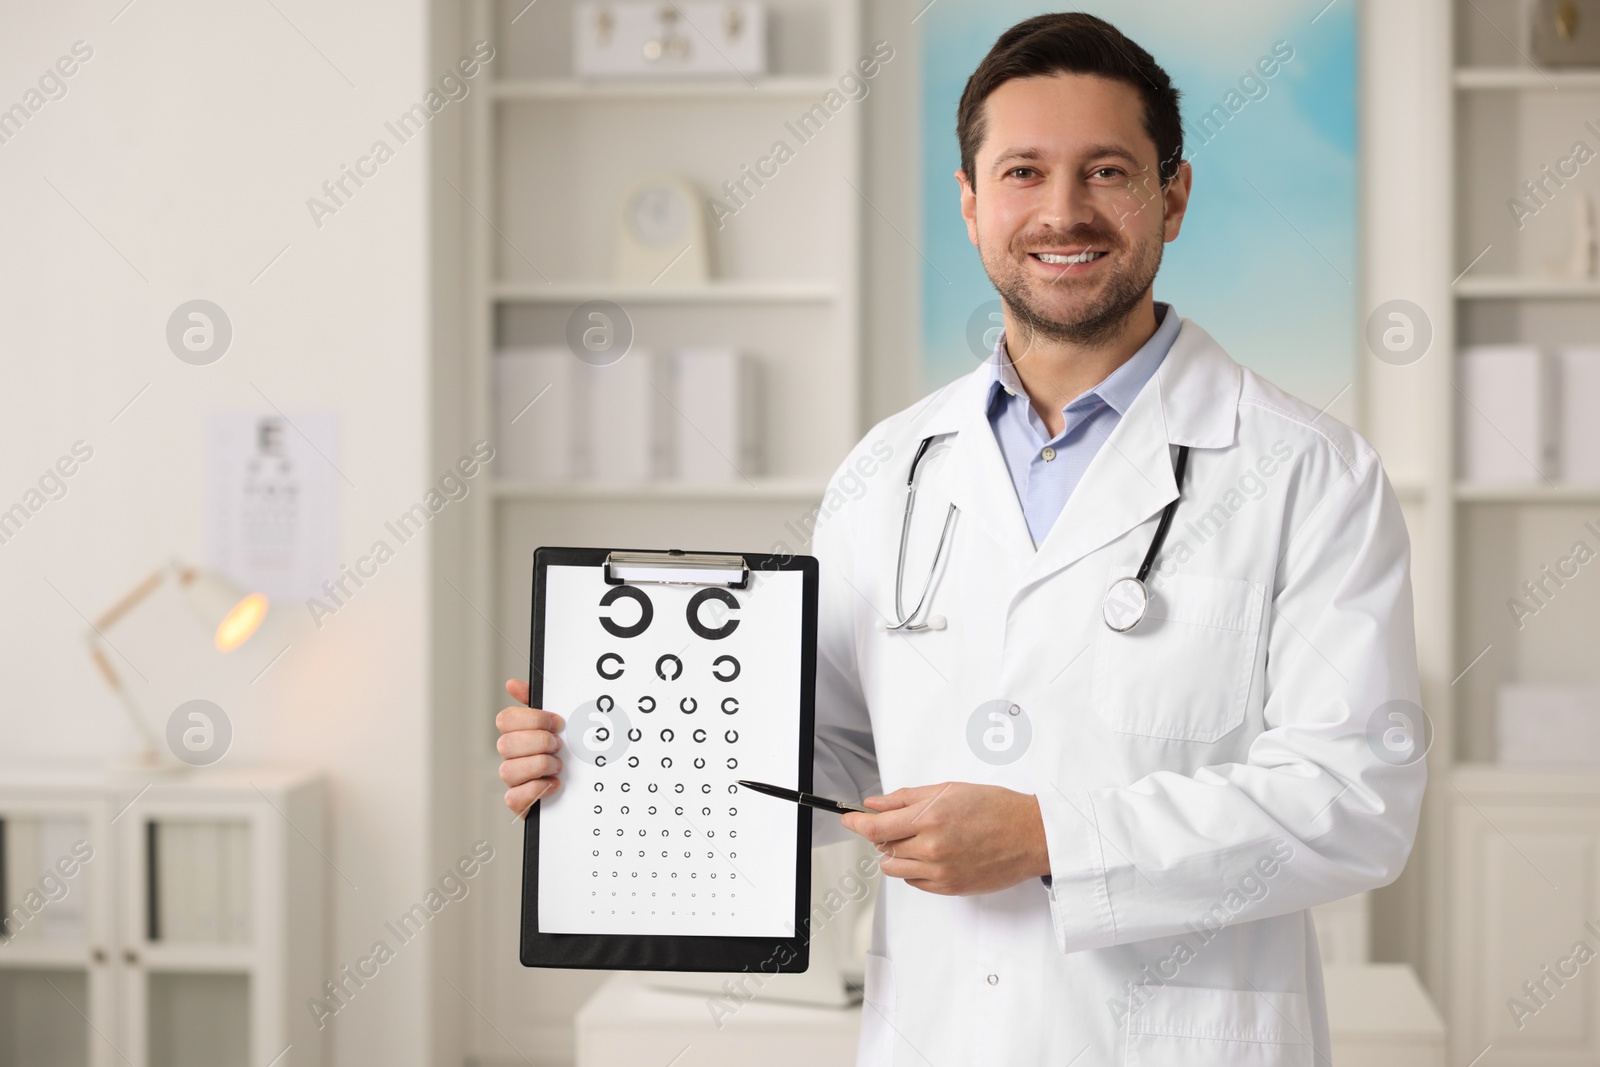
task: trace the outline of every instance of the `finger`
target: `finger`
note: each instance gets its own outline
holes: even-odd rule
[[[499,776],[506,785],[514,787],[538,779],[559,775],[562,765],[560,759],[552,755],[533,755],[503,760],[499,768]]]
[[[544,730],[521,730],[502,734],[496,744],[497,751],[502,757],[513,758],[533,755],[554,753],[560,749],[562,743],[560,737],[554,733]]]
[[[555,778],[545,778],[508,789],[504,796],[504,801],[509,809],[519,816],[524,816],[535,802],[556,792],[560,787],[560,780]]]
[[[881,812],[903,808],[915,803],[926,796],[939,791],[942,786],[926,786],[922,787],[903,787],[886,795],[866,798],[862,801],[865,805]]]
[[[902,858],[925,859],[929,858],[922,847],[922,840],[916,837],[910,837],[874,843],[874,847],[882,855],[893,858]]]
[[[565,721],[557,714],[540,709],[517,706],[511,706],[501,710],[496,717],[496,727],[502,733],[527,730],[543,730],[558,734],[564,729]]]
[[[894,822],[887,821],[888,816],[870,816],[853,813],[842,818],[841,822],[844,826],[881,850],[888,845],[912,839],[916,835],[901,829],[910,819],[898,819]]]
[[[935,895],[959,895],[955,887],[950,884],[927,878],[904,878],[905,883],[912,887]]]
[[[880,860],[880,869],[884,874],[911,882],[913,879],[928,882],[936,882],[934,867],[925,861],[901,856],[891,859],[886,857]]]
[[[896,808],[877,815],[855,815],[860,835],[876,844],[901,840],[915,836],[916,828],[912,826],[917,810],[916,808]]]
[[[842,814],[841,823],[846,829],[874,843],[878,840],[874,835],[880,816],[870,814],[850,812]]]
[[[519,679],[509,679],[505,685],[507,693],[514,699],[525,705],[529,704],[529,687],[526,681]]]

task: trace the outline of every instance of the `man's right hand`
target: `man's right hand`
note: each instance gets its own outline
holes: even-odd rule
[[[555,713],[528,707],[529,687],[525,681],[513,679],[506,682],[507,693],[520,704],[504,708],[497,714],[496,725],[501,734],[496,747],[503,760],[499,769],[499,778],[509,787],[503,798],[509,809],[523,817],[536,801],[554,792],[560,785],[558,777],[562,767],[560,758],[554,754],[562,747],[559,733],[566,723]]]

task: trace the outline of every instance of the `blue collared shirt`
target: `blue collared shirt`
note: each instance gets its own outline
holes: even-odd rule
[[[1042,418],[1034,410],[1009,355],[1003,332],[989,361],[990,381],[986,403],[987,417],[1003,455],[1035,546],[1043,541],[1096,453],[1164,358],[1179,333],[1180,320],[1167,303],[1154,302],[1159,327],[1149,340],[1129,359],[1098,384],[1064,406],[1065,425],[1061,433],[1050,439]]]

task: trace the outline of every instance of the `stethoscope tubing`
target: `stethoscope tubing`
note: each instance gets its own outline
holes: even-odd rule
[[[929,629],[928,623],[916,622],[930,591],[957,509],[953,501],[949,506],[927,577],[911,613],[906,613],[903,606],[903,578],[916,490],[916,472],[934,437],[929,436],[922,439],[910,465],[896,570],[895,609],[898,619],[897,623],[881,625],[885,631],[919,631]],[[1182,488],[1189,455],[1189,446],[1180,444],[1174,465],[1174,478],[1178,495],[1163,508],[1155,533],[1133,581],[1137,583],[1140,593],[1144,594],[1146,580],[1166,539],[1182,497]],[[1116,632],[1126,632],[1143,619],[1144,611],[1141,605],[1136,616],[1124,627],[1112,626],[1108,618],[1107,624]]]
[[[1147,578],[1155,559],[1164,543],[1182,495],[1182,486],[1189,454],[1189,446],[1180,444],[1174,468],[1174,477],[1178,495],[1164,508],[1155,533],[1146,554],[1136,575],[1137,579],[1142,585]]]

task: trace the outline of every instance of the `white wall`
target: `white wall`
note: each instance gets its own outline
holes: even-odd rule
[[[215,407],[333,408],[340,414],[340,559],[353,560],[440,475],[438,456],[461,454],[469,443],[431,439],[430,145],[425,137],[404,145],[337,215],[314,227],[304,201],[383,133],[382,123],[421,97],[433,71],[427,0],[363,0],[337,5],[290,0],[221,4],[182,0],[7,5],[0,17],[0,109],[20,100],[42,72],[81,39],[94,54],[0,151],[4,227],[0,247],[0,508],[12,504],[79,438],[93,446],[93,459],[0,550],[0,761],[96,760],[126,751],[132,739],[118,706],[84,655],[85,622],[168,556],[201,559],[204,416]],[[387,920],[421,897],[438,876],[437,855],[464,853],[471,842],[430,842],[429,619],[431,538],[413,540],[319,633],[303,605],[281,604],[269,631],[232,661],[203,669],[155,656],[142,666],[155,702],[205,696],[224,707],[237,731],[228,762],[293,761],[323,768],[331,781],[333,917],[329,967],[367,953]],[[433,943],[407,945],[327,1028],[339,1064],[429,1063],[428,995]],[[186,366],[165,347],[164,324],[176,304],[200,296],[222,305],[234,324],[232,348],[213,366]],[[290,650],[257,682],[250,681],[286,643]]]

